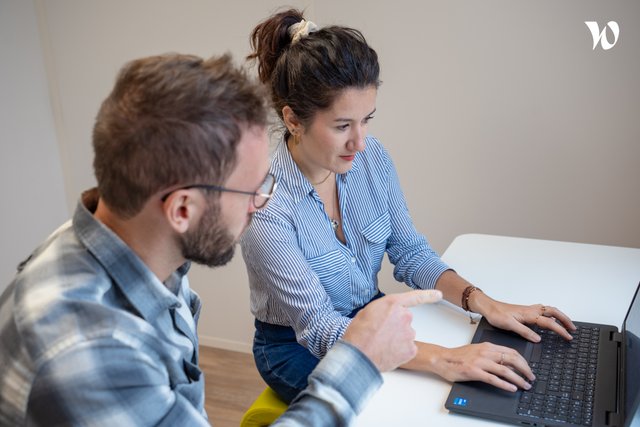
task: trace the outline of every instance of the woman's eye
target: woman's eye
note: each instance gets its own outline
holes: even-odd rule
[[[343,131],[347,129],[349,125],[347,124],[343,124],[345,125],[341,125],[336,127],[338,130]]]

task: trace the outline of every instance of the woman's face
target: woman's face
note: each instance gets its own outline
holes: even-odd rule
[[[329,170],[339,174],[344,173],[350,170],[356,153],[361,152],[366,148],[364,139],[367,134],[368,121],[373,118],[377,93],[376,87],[371,86],[366,88],[353,88],[345,89],[336,99],[330,108],[316,113],[309,127],[304,128],[299,143],[295,148],[297,152],[296,161],[303,163],[302,167],[309,173],[317,176],[324,174]]]

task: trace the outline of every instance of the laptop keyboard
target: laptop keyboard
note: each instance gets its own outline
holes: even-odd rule
[[[530,367],[536,376],[536,380],[530,390],[522,393],[517,411],[521,415],[554,421],[558,423],[568,423],[580,425],[591,426],[593,421],[593,402],[595,386],[599,335],[599,328],[591,327],[580,327],[573,333],[574,339],[568,342],[554,332],[537,328],[533,328],[542,338],[542,349],[539,360],[530,362]]]

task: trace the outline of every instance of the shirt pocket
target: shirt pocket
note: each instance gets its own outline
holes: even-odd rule
[[[325,290],[331,299],[335,308],[340,308],[345,302],[350,300],[350,274],[349,267],[343,254],[337,249],[307,260],[310,267],[316,274]]]
[[[202,411],[204,404],[204,384],[202,372],[198,366],[188,361],[183,359],[183,372],[184,376],[178,380],[174,387],[175,392],[182,396],[189,401],[200,411]]]
[[[385,211],[384,213],[375,219],[369,224],[365,226],[361,233],[366,239],[368,241],[372,243],[385,243],[391,234],[390,213]]]
[[[362,235],[366,241],[367,247],[367,252],[371,258],[370,257],[370,262],[375,271],[379,270],[386,248],[388,239],[391,235],[391,220],[389,212],[387,210],[366,226],[364,228],[361,232]]]

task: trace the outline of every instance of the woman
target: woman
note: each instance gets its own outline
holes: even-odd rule
[[[380,142],[366,134],[368,123],[374,116],[377,91],[380,84],[377,55],[357,30],[335,26],[319,29],[298,10],[288,10],[271,16],[254,29],[251,39],[260,79],[270,86],[275,109],[286,129],[272,161],[271,171],[279,182],[279,188],[266,209],[255,213],[252,223],[241,242],[250,282],[252,311],[256,318],[254,353],[258,369],[266,382],[288,403],[306,386],[306,378],[325,353],[344,333],[356,312],[381,294],[378,289],[377,277],[385,251],[394,267],[394,278],[413,288],[439,288],[447,300],[484,316],[495,326],[514,331],[535,342],[541,338],[525,325],[534,324],[551,329],[568,339],[575,327],[568,317],[554,307],[511,305],[494,300],[452,271],[429,246],[425,238],[416,231],[409,215],[394,166]],[[427,343],[418,343],[418,356],[404,368],[436,373],[449,381],[481,380],[506,390],[528,389],[534,377],[526,362],[515,350],[487,343],[450,349]]]

